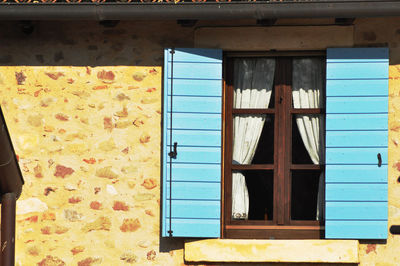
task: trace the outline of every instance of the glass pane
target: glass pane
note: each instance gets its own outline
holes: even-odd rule
[[[274,153],[274,115],[235,115],[233,121],[233,159],[232,164],[266,164],[273,163]]]
[[[248,170],[246,171],[234,171],[232,174],[232,218],[236,220],[273,220],[273,170]]]
[[[265,109],[270,106],[270,102],[274,102],[272,96],[275,67],[275,59],[271,58],[236,58],[233,63],[234,71],[233,88],[234,86],[233,101],[233,108],[260,108]]]
[[[310,115],[293,115],[292,120],[292,163],[297,164],[324,164],[324,115],[316,115],[312,114]]]
[[[321,170],[296,170],[292,171],[291,194],[291,220],[317,220],[317,209],[319,210],[318,213],[322,212],[322,200],[324,200],[323,194],[323,185],[318,183],[321,175]],[[320,192],[320,200],[318,200],[318,195]]]
[[[324,104],[323,96],[325,80],[325,64],[323,58],[315,57],[308,58],[294,58],[292,62],[293,62],[292,82],[293,108],[323,108]]]

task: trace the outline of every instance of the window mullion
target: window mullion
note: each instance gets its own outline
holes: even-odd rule
[[[284,203],[285,209],[285,225],[290,224],[291,195],[291,170],[290,170],[292,159],[292,116],[291,112],[292,106],[292,59],[286,58],[285,63],[285,84],[284,90],[285,104],[283,113],[284,113],[283,121],[284,121],[283,125],[284,129],[283,144],[285,148],[285,155],[283,163],[284,165],[284,179],[285,199]]]
[[[279,225],[284,225],[284,204],[283,206],[284,198],[284,164],[281,163],[284,155],[283,139],[282,137],[283,133],[282,128],[282,117],[283,91],[283,85],[275,85],[276,98],[276,102],[275,107],[276,112],[275,125],[275,133],[274,131],[275,139],[275,149],[274,166],[275,164],[274,173],[274,221]],[[277,71],[279,71],[278,64],[277,65]]]
[[[277,60],[276,77],[276,91],[278,96],[276,100],[276,116],[278,132],[275,136],[277,140],[276,145],[276,153],[277,157],[275,162],[276,166],[276,171],[275,180],[277,184],[276,191],[276,196],[274,199],[277,210],[277,224],[280,225],[290,224],[290,177],[291,155],[291,112],[290,114],[291,106],[291,59],[287,58],[281,58]]]
[[[285,199],[284,203],[285,209],[285,224],[290,224],[291,195],[291,171],[290,166],[291,168],[292,154],[292,115],[290,111],[292,104],[292,89],[291,85],[284,85],[285,104],[283,112],[284,113],[283,122],[283,128],[284,136],[282,136],[283,139],[284,151],[285,149],[283,161],[284,167],[284,189]],[[290,73],[290,79],[291,77],[291,71]],[[287,83],[291,83],[290,81]]]

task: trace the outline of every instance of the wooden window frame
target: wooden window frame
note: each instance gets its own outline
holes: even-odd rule
[[[290,219],[290,212],[291,170],[324,170],[324,165],[298,164],[293,164],[291,147],[292,133],[292,114],[325,114],[325,110],[321,108],[305,109],[296,109],[292,107],[292,92],[291,85],[284,84],[286,80],[291,80],[291,57],[311,56],[325,57],[327,53],[319,51],[308,51],[306,52],[230,52],[224,54],[223,117],[223,158],[222,207],[221,238],[237,238],[288,239],[317,239],[324,238],[324,221],[302,221]],[[233,67],[232,60],[238,57],[276,57],[276,70],[274,87],[275,91],[275,102],[275,108],[261,109],[233,109]],[[232,165],[233,116],[239,114],[274,114],[274,164]],[[232,170],[270,170],[274,170],[273,209],[273,220],[250,220],[231,220],[232,190]]]

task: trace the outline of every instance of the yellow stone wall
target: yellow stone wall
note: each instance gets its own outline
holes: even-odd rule
[[[95,22],[35,22],[33,34],[23,34],[18,23],[0,21],[0,100],[20,163],[25,182],[17,210],[17,232],[16,257],[17,265],[183,265],[183,240],[159,240],[161,109],[163,47],[192,47],[195,28],[184,28],[173,22],[122,22],[113,28],[106,28]],[[362,46],[388,45],[390,49],[389,154],[389,225],[400,224],[400,185],[397,181],[400,171],[400,60],[400,18],[384,19],[361,19],[355,21],[354,38],[355,45]],[[389,235],[387,243],[362,242],[359,246],[360,265],[400,265],[400,236]],[[280,24],[291,25],[296,24],[329,25],[333,20],[307,20],[299,21],[283,20]],[[227,25],[248,25],[254,21],[222,22]],[[213,26],[216,22],[200,22],[199,25]]]
[[[399,145],[400,137],[400,65],[391,65],[389,68],[389,147],[388,162],[389,210],[389,227],[392,225],[400,225],[400,183],[398,180],[400,173],[400,149]],[[378,244],[371,242],[364,242],[359,246],[360,260],[360,265],[378,265],[383,266],[400,265],[400,254],[398,250],[400,247],[400,235],[393,235],[389,233],[387,243],[383,244]]]
[[[172,244],[168,251],[160,252],[159,228],[160,212],[160,154],[161,132],[161,98],[163,43],[186,46],[190,39],[186,35],[187,30],[179,28],[175,22],[165,23],[122,23],[116,28],[106,28],[95,22],[46,23],[35,23],[35,31],[30,35],[23,34],[17,23],[1,23],[0,38],[0,100],[25,181],[22,194],[17,203],[16,265],[87,265],[180,265],[183,261],[182,249],[175,251]],[[168,29],[180,29],[175,35],[176,40],[168,39]],[[154,27],[161,31],[153,32]]]
[[[143,263],[149,261],[160,264],[160,260],[171,263],[173,258],[168,254],[158,255],[158,226],[160,202],[160,133],[161,111],[161,67],[136,67],[114,66],[107,67],[2,67],[1,72],[1,103],[20,162],[21,169],[26,182],[17,209],[17,260],[23,265],[33,265],[40,261],[63,261],[67,265],[90,265],[89,260],[104,265],[111,265],[117,261]]]

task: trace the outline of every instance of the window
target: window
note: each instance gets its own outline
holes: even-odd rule
[[[311,55],[307,54],[287,55],[242,55],[228,54],[226,60],[225,142],[224,203],[224,237],[229,238],[320,238],[323,228],[323,192],[324,120],[325,60],[323,52]]]
[[[233,105],[239,99],[232,89],[231,94],[224,98],[222,85],[223,53],[218,49],[165,49],[162,158],[162,237],[188,237],[211,238],[230,237],[257,238],[319,238],[321,231],[321,221],[316,218],[322,207],[325,207],[325,239],[385,239],[387,235],[387,200],[388,62],[388,48],[333,48],[327,50],[325,62],[316,55],[263,55],[259,58],[236,54],[226,58],[226,73],[232,73],[224,94],[229,94],[227,88],[235,84],[235,77],[244,80],[245,75],[235,75],[234,61],[265,62],[258,65],[266,70],[256,72],[265,74],[255,80],[264,79],[263,92],[256,96],[257,104]],[[249,191],[251,211],[247,214],[232,218],[232,187],[233,173],[248,179],[248,190],[263,191],[255,194]],[[323,74],[315,75],[319,88],[319,104],[297,104],[305,96],[317,96],[317,93],[300,92],[309,68],[302,64],[320,65],[309,73],[319,73],[326,67],[326,81]],[[240,143],[243,138],[236,138],[233,134],[247,136],[252,147],[247,147],[250,153],[243,158],[234,156],[235,141]],[[252,121],[251,134],[235,133],[234,119],[245,122]],[[311,147],[305,140],[305,135],[309,141],[325,139],[325,145]],[[325,197],[320,192],[321,172],[325,174]],[[222,179],[222,168],[228,178]],[[303,187],[312,188],[304,193]],[[222,107],[231,103],[227,110]],[[230,145],[221,145],[229,140]]]

